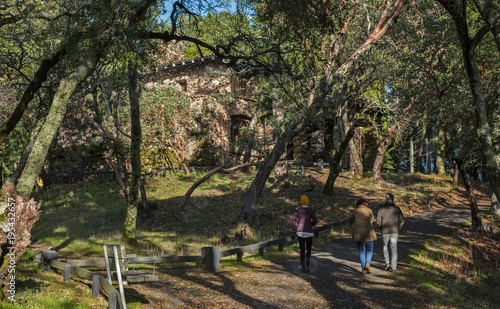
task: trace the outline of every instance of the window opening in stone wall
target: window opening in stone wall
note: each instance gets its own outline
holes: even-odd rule
[[[238,141],[241,136],[246,135],[243,133],[241,133],[241,128],[244,127],[248,127],[248,126],[250,122],[250,118],[246,116],[241,115],[239,116],[232,116],[231,119],[231,142],[235,142]]]
[[[180,86],[180,90],[183,92],[186,92],[187,90],[187,81],[185,80],[182,80],[178,81],[178,82]]]
[[[248,80],[244,78],[241,78],[237,76],[232,76],[231,79],[231,91],[234,95],[239,96],[241,96],[246,95],[247,91],[247,84]]]

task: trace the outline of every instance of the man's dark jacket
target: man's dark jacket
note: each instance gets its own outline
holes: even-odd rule
[[[381,230],[381,234],[398,234],[402,227],[404,223],[404,217],[402,212],[400,208],[391,202],[386,202],[380,206],[377,215],[377,223]]]

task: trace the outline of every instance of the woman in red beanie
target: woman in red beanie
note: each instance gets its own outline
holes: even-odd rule
[[[310,262],[312,244],[314,235],[312,227],[317,224],[318,220],[314,209],[309,206],[309,200],[307,196],[303,195],[301,198],[301,206],[297,207],[294,212],[292,220],[294,225],[297,227],[297,237],[300,249],[300,257],[302,269],[303,272],[308,273],[310,272],[309,266]]]

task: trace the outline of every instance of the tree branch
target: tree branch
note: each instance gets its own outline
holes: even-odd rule
[[[229,168],[226,169],[222,167],[217,167],[212,170],[206,175],[199,180],[188,190],[178,206],[178,209],[181,209],[186,203],[191,195],[195,190],[196,188],[209,179],[215,174],[220,172],[223,173],[229,173],[237,170],[241,168],[247,167],[253,165],[249,162],[242,164]]]

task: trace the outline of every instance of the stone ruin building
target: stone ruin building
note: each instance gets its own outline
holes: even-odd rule
[[[235,69],[234,63],[223,61],[211,55],[181,60],[156,69],[155,72],[142,72],[142,81],[146,90],[155,88],[160,89],[167,87],[172,87],[180,91],[190,99],[189,119],[184,127],[179,129],[188,164],[192,166],[210,165],[211,166],[230,165],[241,162],[242,149],[234,146],[244,133],[240,129],[248,126],[256,111],[255,101],[258,93],[257,77],[250,74],[239,74]],[[262,118],[256,124],[256,148],[264,151],[270,147],[269,142],[270,129],[266,123],[266,118]],[[252,156],[259,156],[258,152],[254,152]]]

